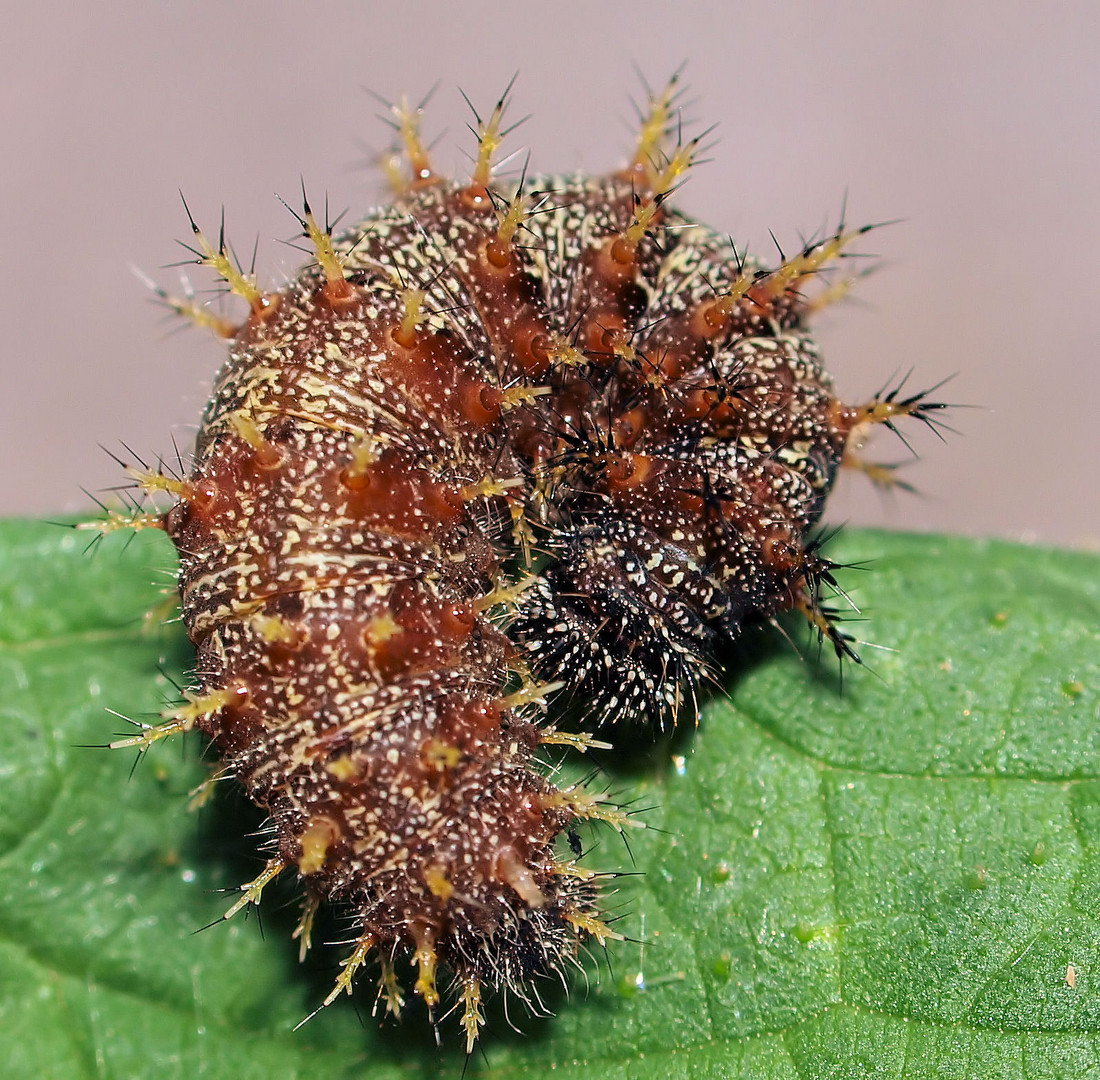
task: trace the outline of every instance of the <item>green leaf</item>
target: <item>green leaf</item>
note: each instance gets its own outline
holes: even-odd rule
[[[730,697],[710,702],[699,727],[653,745],[643,733],[617,732],[635,751],[606,758],[609,788],[645,821],[626,851],[614,834],[598,834],[593,863],[636,870],[609,901],[630,938],[590,965],[569,996],[549,994],[552,1019],[514,1018],[527,1034],[513,1035],[499,1010],[467,1074],[505,1078],[574,1077],[1100,1077],[1100,560],[1088,555],[934,537],[852,533],[834,545],[833,558],[869,566],[843,575],[866,615],[850,624],[864,641],[865,668],[846,667],[841,688],[832,658],[801,657],[777,636],[749,640],[732,674]],[[231,901],[222,893],[257,873],[250,832],[259,820],[231,791],[190,813],[187,793],[205,776],[201,740],[159,745],[129,776],[131,756],[95,748],[129,729],[108,707],[139,721],[158,713],[187,668],[188,654],[179,626],[150,631],[142,618],[171,586],[169,547],[162,536],[109,537],[88,555],[84,533],[15,521],[0,528],[0,1044],[8,1078],[378,1077],[460,1075],[464,1062],[454,1016],[443,1023],[439,1050],[422,1014],[378,1029],[371,985],[342,1001],[292,1031],[331,986],[339,950],[300,967],[289,933],[297,915],[291,892],[264,901],[263,930],[255,918],[215,923]]]

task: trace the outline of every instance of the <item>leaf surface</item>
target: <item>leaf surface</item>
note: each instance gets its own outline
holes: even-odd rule
[[[608,788],[646,823],[624,844],[613,834],[592,835],[591,865],[641,872],[621,879],[609,903],[628,939],[586,965],[568,996],[547,988],[553,1019],[513,1018],[526,1034],[513,1034],[499,1008],[469,1077],[809,1077],[1100,1077],[1100,560],[1089,555],[937,537],[852,532],[833,545],[833,558],[870,567],[843,576],[865,614],[849,625],[864,641],[865,668],[846,667],[841,688],[834,661],[800,656],[778,638],[750,637],[732,664],[729,696],[708,703],[699,728],[654,742],[642,732],[614,732],[631,750],[604,758]],[[229,790],[193,813],[187,795],[207,774],[199,739],[158,745],[131,774],[128,754],[91,748],[132,729],[108,707],[137,721],[153,719],[185,678],[189,652],[179,624],[151,631],[142,618],[171,588],[171,549],[162,536],[111,537],[85,555],[86,536],[55,527],[15,521],[0,526],[0,1051],[9,1078],[427,1077],[462,1074],[463,1059],[454,1016],[442,1023],[439,1050],[422,1014],[378,1028],[370,984],[293,1031],[329,988],[342,952],[328,949],[303,966],[288,935],[298,915],[292,890],[265,897],[262,919],[218,920],[233,898],[221,893],[256,875],[255,813]]]

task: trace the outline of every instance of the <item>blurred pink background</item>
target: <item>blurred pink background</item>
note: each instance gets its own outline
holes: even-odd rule
[[[1096,4],[811,2],[635,3],[291,3],[194,0],[186,4],[8,5],[0,54],[4,102],[2,316],[4,334],[0,513],[48,516],[89,506],[79,487],[95,490],[119,482],[118,469],[97,446],[126,444],[150,459],[189,443],[223,347],[202,331],[173,329],[130,269],[135,265],[174,290],[187,226],[176,188],[212,233],[224,203],[229,234],[242,254],[261,236],[257,264],[262,285],[283,282],[302,258],[284,244],[296,227],[272,192],[294,201],[303,175],[314,201],[358,214],[385,194],[381,178],[367,162],[390,138],[367,91],[419,97],[439,82],[424,123],[439,166],[462,173],[473,145],[460,86],[485,113],[517,69],[512,117],[532,114],[508,145],[531,148],[533,169],[604,171],[621,164],[635,136],[630,99],[643,96],[634,64],[657,86],[686,59],[691,132],[717,122],[717,145],[681,193],[679,205],[758,252],[770,251],[769,228],[786,247],[837,218],[846,191],[851,222],[904,219],[868,238],[885,265],[818,326],[842,396],[860,400],[911,367],[917,390],[955,373],[943,396],[976,406],[948,418],[961,433],[944,445],[920,429],[912,434],[923,459],[904,473],[925,495],[883,498],[859,477],[846,477],[831,507],[830,520],[1099,547],[1100,347],[1098,150],[1100,8]],[[906,449],[884,433],[878,457],[903,460]]]

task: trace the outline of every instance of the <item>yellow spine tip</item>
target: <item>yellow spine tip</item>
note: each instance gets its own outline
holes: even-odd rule
[[[277,858],[268,861],[263,871],[252,881],[241,886],[241,897],[221,917],[226,921],[250,904],[259,905],[263,889],[286,868],[286,863],[282,860]]]
[[[176,315],[186,319],[196,326],[208,329],[221,338],[231,339],[236,335],[241,327],[214,313],[209,308],[197,304],[188,281],[184,280],[185,295],[180,297],[171,294],[142,272],[135,269],[137,275],[154,295],[156,301]]]
[[[433,183],[438,179],[432,169],[429,155],[420,135],[420,125],[423,114],[423,106],[412,106],[404,95],[398,102],[390,107],[412,178],[403,186],[402,190],[421,187]]]
[[[429,1009],[438,1004],[440,999],[436,984],[436,972],[438,960],[431,935],[426,930],[418,939],[414,959],[418,969],[418,976],[413,990],[420,995]]]
[[[269,309],[271,302],[258,287],[253,274],[244,272],[235,258],[226,239],[223,218],[217,246],[213,245],[198,226],[184,199],[184,204],[197,248],[187,247],[197,258],[198,264],[210,267],[225,281],[231,292],[247,301],[254,315],[263,315]]]
[[[469,502],[481,498],[491,498],[503,496],[509,491],[525,484],[525,480],[521,477],[515,477],[503,480],[490,476],[485,476],[477,484],[467,485],[462,489],[462,497],[464,501]]]
[[[327,225],[323,230],[318,224],[307,204],[305,215],[305,232],[314,247],[320,267],[326,278],[325,292],[330,301],[349,300],[353,294],[353,289],[344,272],[343,263],[336,253],[334,248],[331,229]]]
[[[119,749],[135,747],[143,753],[155,743],[170,736],[192,730],[198,720],[211,715],[240,697],[240,692],[232,689],[222,689],[203,695],[185,694],[187,704],[163,714],[164,722],[156,725],[142,724],[140,735],[114,741],[107,745],[109,749]]]
[[[565,732],[552,728],[547,728],[540,731],[539,740],[543,745],[564,745],[580,752],[586,752],[590,750],[613,750],[612,744],[598,740],[584,732]]]
[[[624,941],[623,935],[613,931],[601,920],[594,916],[579,912],[565,913],[565,918],[578,931],[593,937],[603,946],[610,940]]]
[[[538,579],[536,575],[528,575],[507,586],[500,586],[474,600],[472,605],[476,611],[484,611],[495,607],[514,608],[522,596],[537,583]]]
[[[499,704],[502,710],[513,710],[529,704],[536,704],[540,706],[545,706],[548,697],[567,685],[562,681],[542,683],[531,682],[524,680],[524,684],[516,691],[500,699]]]
[[[74,526],[77,530],[90,531],[103,535],[127,529],[138,531],[151,528],[165,530],[165,521],[163,515],[138,511],[124,512],[108,510],[106,517],[99,520],[78,522]]]
[[[671,133],[676,101],[679,90],[679,71],[670,78],[663,89],[657,93],[650,92],[648,96],[648,110],[642,119],[639,135],[629,171],[640,174],[651,179],[656,171],[653,163],[665,156],[664,147]]]
[[[351,994],[353,986],[354,976],[365,961],[370,950],[374,944],[374,937],[366,933],[358,942],[352,953],[341,962],[341,971],[337,977],[333,988],[323,1002],[321,1008],[329,1006],[343,993]]]
[[[422,289],[408,287],[402,290],[402,315],[399,323],[393,332],[393,337],[398,344],[405,348],[410,348],[415,344],[417,330],[427,317],[423,309],[424,302],[426,295]]]
[[[399,1019],[404,1005],[404,998],[396,976],[392,961],[387,956],[380,959],[381,975],[379,981],[379,998],[385,1001],[386,1012]]]
[[[498,101],[487,122],[482,122],[475,110],[475,118],[478,124],[477,130],[478,154],[471,178],[472,185],[488,188],[492,181],[492,174],[494,159],[503,141],[505,133],[501,128],[507,92]]]
[[[479,981],[475,978],[470,978],[465,981],[463,992],[463,998],[464,1010],[461,1022],[466,1034],[466,1056],[472,1054],[479,1032],[485,1021],[481,1006],[481,993]]]
[[[320,899],[311,895],[306,898],[300,918],[292,934],[292,940],[299,940],[299,963],[304,962],[312,944],[312,932],[316,914],[320,906]]]

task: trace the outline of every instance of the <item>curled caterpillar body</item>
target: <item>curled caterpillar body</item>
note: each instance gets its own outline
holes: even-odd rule
[[[249,303],[248,320],[235,328],[175,300],[171,305],[232,339],[186,478],[139,474],[141,486],[178,499],[159,521],[180,551],[182,615],[198,654],[194,692],[164,724],[116,744],[146,747],[162,735],[197,725],[214,740],[229,773],[270,816],[276,850],[234,909],[255,900],[275,875],[294,868],[308,895],[303,940],[317,901],[339,902],[355,926],[356,943],[327,1005],[373,957],[388,1007],[399,1011],[401,971],[415,970],[414,990],[432,1008],[446,995],[461,1002],[468,1051],[482,1023],[482,992],[507,990],[536,1005],[538,979],[562,977],[586,939],[616,937],[603,920],[597,880],[558,848],[585,819],[623,827],[629,818],[584,789],[558,789],[538,763],[540,743],[592,746],[591,735],[558,733],[546,699],[577,705],[592,724],[654,715],[672,720],[711,667],[715,643],[781,611],[798,610],[844,654],[853,649],[821,599],[834,571],[810,537],[834,478],[870,425],[910,415],[927,422],[938,404],[893,393],[853,407],[837,401],[805,325],[811,311],[832,297],[815,279],[862,231],[843,228],[769,269],[745,259],[726,238],[680,216],[666,202],[698,150],[672,138],[675,85],[655,98],[632,163],[610,177],[496,181],[491,172],[504,102],[479,127],[479,156],[469,181],[444,181],[433,172],[410,111],[397,111],[412,172],[391,204],[335,238],[305,204],[299,221],[317,256],[284,290],[265,293],[195,227],[196,254]]]

